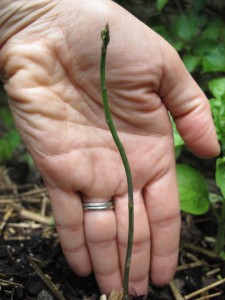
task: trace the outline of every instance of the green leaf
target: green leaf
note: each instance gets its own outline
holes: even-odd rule
[[[188,54],[184,56],[183,55],[183,59],[182,57],[184,63],[186,67],[190,73],[194,71],[195,71],[198,66],[201,59],[199,56],[196,56]]]
[[[16,130],[12,130],[8,132],[1,138],[0,139],[0,162],[4,162],[8,160],[12,159],[13,154],[17,147],[21,142],[20,136],[19,135]]]
[[[218,187],[219,187],[224,198],[225,198],[225,157],[221,158],[218,158],[216,162],[216,183]]]
[[[196,1],[193,1],[193,5],[192,3],[193,7],[193,10],[197,12],[201,11],[205,6],[206,0],[200,0]]]
[[[225,251],[220,251],[219,256],[221,259],[225,260]]]
[[[168,42],[172,44],[174,43],[173,39],[171,35],[168,31],[164,25],[160,24],[161,25],[154,25],[152,26],[151,24],[151,28],[155,31],[160,35],[165,38]]]
[[[201,36],[196,40],[196,41],[193,47],[192,51],[194,55],[199,56],[203,56],[208,55],[208,53],[214,49],[215,49],[215,41],[208,39],[206,39]]]
[[[157,0],[156,7],[157,5],[157,10],[161,11],[165,6],[168,2],[168,0]]]
[[[10,110],[8,107],[7,105],[7,107],[1,106],[0,113],[0,118],[3,122],[6,127],[9,128],[10,128],[11,125],[14,124],[14,123],[11,111]]]
[[[178,159],[181,154],[181,153],[183,149],[183,147],[185,144],[178,131],[177,130],[175,122],[173,120],[172,116],[170,115],[169,114],[171,122],[173,131],[174,146],[175,150],[175,158]]]
[[[177,130],[176,125],[171,116],[170,114],[170,118],[172,126],[173,131],[174,145],[175,147],[179,147],[184,145],[185,144],[178,131]]]
[[[224,22],[220,19],[214,19],[210,21],[208,25],[202,33],[202,38],[207,39],[208,39],[215,42],[218,41],[219,37],[221,36],[222,30],[224,26]]]
[[[202,63],[203,71],[204,73],[209,72],[225,72],[225,46],[223,45],[218,45],[220,46],[216,47],[210,51],[207,55],[203,57]]]
[[[177,17],[174,21],[172,25],[172,32],[175,37],[177,36],[178,37],[186,41],[188,41],[192,39],[196,34],[197,32],[197,28],[198,20],[196,15],[192,13],[192,14],[185,15],[181,15]]]
[[[221,149],[222,153],[225,153],[225,95],[222,95],[219,99],[219,97],[212,99],[209,101],[211,108],[212,113],[214,122],[216,129],[218,140],[219,140],[221,145]],[[221,91],[214,89],[216,90],[212,92],[220,96],[221,95]]]
[[[203,214],[207,212],[209,208],[209,194],[207,182],[200,172],[193,168],[185,164],[177,164],[176,169],[177,173],[178,187],[180,200],[181,210],[192,214],[197,215]]]
[[[185,47],[185,43],[183,41],[179,40],[180,41],[174,41],[171,43],[176,50],[179,51],[183,50]]]
[[[185,145],[184,141],[183,140],[180,135],[176,129],[175,128],[173,132],[174,140],[174,145],[175,147],[179,147]]]
[[[214,79],[208,82],[208,86],[210,91],[214,97],[221,99],[222,96],[225,95],[225,77],[222,78]]]
[[[216,193],[209,193],[209,199],[210,203],[214,204],[220,202],[221,204],[224,200],[222,196]]]
[[[180,147],[175,147],[175,159],[177,160],[181,155],[182,151],[184,147],[182,146],[178,146]]]

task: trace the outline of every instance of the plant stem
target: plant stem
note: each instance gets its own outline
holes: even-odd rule
[[[109,27],[107,23],[104,30],[101,32],[102,44],[101,52],[100,73],[101,84],[102,98],[104,107],[106,123],[107,123],[115,143],[121,156],[126,174],[128,190],[128,206],[129,216],[128,237],[127,250],[124,269],[123,295],[123,299],[127,300],[129,296],[128,292],[129,278],[129,274],[131,262],[131,258],[133,241],[134,215],[133,204],[133,188],[132,177],[130,168],[127,156],[124,148],[120,140],[113,122],[109,106],[106,83],[105,80],[105,70],[107,47],[110,40],[109,31]]]
[[[222,205],[222,209],[221,213],[219,217],[218,224],[218,228],[217,232],[216,241],[214,248],[215,251],[218,255],[222,249],[223,249],[225,241],[225,199],[223,199]]]

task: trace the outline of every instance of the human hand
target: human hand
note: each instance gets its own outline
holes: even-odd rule
[[[26,19],[26,26],[20,26],[2,47],[0,54],[0,64],[6,80],[5,87],[10,99],[10,105],[19,131],[44,179],[50,195],[56,225],[64,253],[73,270],[79,275],[86,276],[93,270],[101,291],[108,293],[114,288],[119,290],[122,286],[123,270],[126,248],[128,219],[126,178],[121,160],[105,122],[100,89],[99,67],[101,43],[100,32],[108,21],[110,27],[111,39],[108,49],[106,73],[110,107],[118,133],[126,150],[132,171],[134,187],[134,239],[130,279],[130,293],[135,290],[137,294],[146,294],[150,269],[152,281],[156,284],[167,284],[175,272],[178,253],[180,220],[172,132],[168,112],[172,114],[180,133],[187,144],[196,154],[205,157],[216,155],[219,149],[207,99],[186,70],[176,52],[168,43],[126,11],[111,1],[103,0],[94,1],[66,0],[64,1],[47,1],[54,4],[51,8],[29,21],[29,14]],[[112,198],[116,207],[113,211],[83,212],[82,202],[105,202]],[[36,5],[44,6],[43,1],[36,1]],[[17,14],[23,13],[26,3]]]

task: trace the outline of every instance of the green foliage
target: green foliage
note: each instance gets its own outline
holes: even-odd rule
[[[217,185],[220,189],[221,193],[223,196],[222,207],[220,215],[217,218],[218,224],[218,228],[217,232],[216,241],[214,248],[215,252],[222,255],[220,256],[225,260],[224,251],[222,251],[222,250],[225,243],[225,157],[221,158],[218,158],[216,164],[216,183]]]
[[[177,6],[178,13],[168,13],[166,10],[167,6],[172,5],[169,1],[164,5],[159,17],[152,20],[150,26],[176,48],[180,55],[189,72],[193,74],[203,89],[207,93],[211,92],[214,98],[210,102],[218,137],[223,153],[225,153],[225,77],[221,76],[225,71],[225,21],[216,15],[208,15],[205,8],[206,0],[200,0],[198,1],[193,1],[186,10],[181,3]],[[179,158],[184,148],[183,144],[179,145],[180,136],[173,123],[174,139],[176,159]],[[158,1],[155,2],[158,6]]]
[[[216,183],[217,185],[220,189],[224,199],[225,199],[225,157],[221,158],[218,158],[216,164]]]
[[[168,1],[169,0],[157,0],[156,5],[158,10],[160,11],[164,8]]]
[[[204,10],[206,1],[202,0],[203,1],[193,1],[192,5],[186,10],[179,8],[181,14],[165,14],[161,13],[160,17],[160,21],[156,21],[151,27],[166,39],[179,51],[184,62],[187,68],[190,72],[208,73],[225,72],[225,45],[224,47],[225,39],[225,22],[220,18],[207,15]]]
[[[220,78],[209,81],[208,86],[210,91],[214,97],[219,99],[220,100],[225,99],[225,77],[221,78]]]
[[[187,69],[190,73],[194,71],[200,63],[201,59],[201,57],[196,55],[187,54],[183,56],[183,61]]]
[[[180,200],[181,210],[191,214],[198,215],[203,214],[207,212],[209,208],[209,194],[207,182],[200,172],[193,168],[185,164],[177,164],[176,169],[177,174],[178,186]]]
[[[214,79],[210,81],[209,80],[208,86],[210,91],[215,98],[211,99],[210,103],[213,117],[215,126],[216,128],[218,139],[220,141],[221,145],[221,149],[224,154],[225,152],[225,77],[221,77],[223,78]]]
[[[198,19],[197,15],[189,12],[190,13],[186,14],[179,15],[175,18],[173,23],[171,25],[171,32],[173,36],[176,36],[176,40],[178,37],[181,41],[185,42],[187,42],[189,41],[195,37],[198,29],[197,24],[198,26]]]
[[[4,107],[0,107],[0,117],[2,130],[0,137],[0,163],[2,163],[11,159],[12,159],[14,153],[17,148],[21,143],[21,140],[19,135],[14,126],[13,119],[10,111],[8,107],[2,106]]]
[[[207,182],[200,172],[193,168],[187,165],[183,164],[177,164],[176,168],[177,174],[179,195],[180,199],[181,210],[185,212],[190,213],[194,215],[200,215],[206,213],[210,207],[210,203],[221,202],[222,206],[220,214],[215,213],[218,225],[216,237],[216,241],[214,247],[214,251],[221,256],[221,258],[225,259],[223,248],[225,243],[225,157],[221,158],[218,158],[216,162],[216,183],[220,190],[223,197],[217,194],[209,194]]]
[[[187,12],[179,6],[180,14],[174,14],[164,15],[165,7],[160,16],[160,21],[156,20],[156,23],[151,27],[171,43],[176,48],[180,55],[189,72],[193,74],[206,93],[211,93],[213,97],[210,101],[211,108],[217,135],[221,145],[222,152],[225,154],[225,76],[223,75],[225,72],[225,21],[219,18],[207,15],[204,11],[206,0],[193,1]],[[219,214],[215,213],[217,219],[218,227],[214,251],[222,255],[225,242],[225,162],[225,158],[218,158],[216,165],[216,182],[221,191],[222,196],[218,194],[209,194],[207,183],[204,177],[196,170],[184,164],[177,164],[178,187],[179,191],[181,209],[186,212],[196,215],[206,213],[210,206],[210,202],[220,201],[222,208]],[[180,157],[181,152],[184,147],[184,143],[177,130],[175,125],[172,121],[176,159]]]
[[[216,46],[207,53],[202,59],[202,69],[204,73],[207,72],[225,72],[225,46],[223,45],[220,45]]]
[[[11,130],[6,133],[0,138],[0,163],[12,159],[13,154],[16,149],[21,142],[20,136],[18,134],[16,130]]]
[[[6,128],[11,128],[13,124],[13,120],[12,115],[8,107],[7,107],[3,105],[1,108],[0,113],[0,119],[3,123],[2,126],[4,126]]]
[[[174,142],[175,152],[175,158],[178,159],[181,154],[183,148],[185,144],[183,140],[177,130],[176,125],[172,118],[173,117],[170,117],[172,125],[173,133]]]

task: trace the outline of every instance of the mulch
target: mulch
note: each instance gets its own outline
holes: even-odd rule
[[[34,300],[50,300],[57,299],[61,300],[98,299],[107,299],[100,294],[93,274],[87,278],[80,278],[74,274],[67,263],[61,250],[57,234],[54,227],[54,223],[47,191],[41,180],[35,183],[20,183],[12,181],[8,167],[2,166],[0,170],[0,293],[0,299],[7,300]],[[180,252],[179,265],[174,279],[168,286],[161,288],[155,287],[150,282],[148,299],[155,300],[170,300],[174,299],[181,300],[205,300],[209,299],[220,300],[225,299],[225,262],[212,251],[215,240],[216,223],[210,213],[200,217],[195,217],[186,214],[182,214],[182,222]],[[134,291],[133,299],[140,300],[144,297],[135,295]],[[110,299],[118,300],[122,297],[113,295]]]

